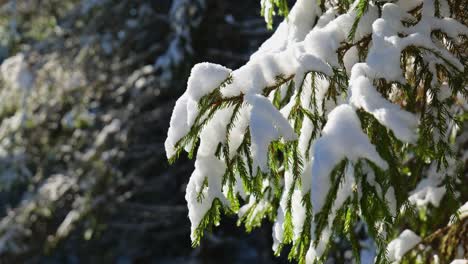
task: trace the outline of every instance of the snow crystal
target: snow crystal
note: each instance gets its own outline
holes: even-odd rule
[[[187,91],[189,95],[193,100],[197,101],[205,95],[208,94],[221,85],[228,77],[231,72],[231,70],[223,66],[216,64],[204,62],[196,64],[192,69],[187,85]]]
[[[315,248],[312,244],[309,249],[306,257],[308,263],[313,261],[313,260],[322,256],[329,241],[331,234],[334,220],[338,211],[352,194],[355,183],[354,172],[354,164],[348,163],[345,171],[344,178],[339,187],[336,198],[333,203],[330,213],[328,217],[328,221],[327,225],[321,234],[318,245]],[[314,231],[312,229],[312,234]]]
[[[199,63],[193,67],[190,77],[189,77],[187,90],[177,101],[172,114],[170,122],[170,126],[168,132],[168,136],[165,143],[166,154],[168,158],[172,157],[175,153],[175,144],[185,135],[189,132],[191,126],[193,125],[198,114],[198,102],[204,95],[208,94],[220,86],[229,76],[231,70],[219,65],[208,63]]]
[[[332,232],[329,227],[326,227],[322,232],[320,238],[316,247],[313,246],[312,242],[306,254],[306,262],[307,264],[312,263],[314,263],[314,261],[322,256],[326,249],[326,247],[328,243],[331,236],[331,232]],[[314,229],[314,223],[311,228]],[[313,230],[311,232],[313,235]]]
[[[297,74],[295,81],[301,80],[304,73],[311,71],[321,72],[327,75],[332,75],[331,67],[327,64],[334,66],[339,66],[336,52],[341,42],[345,40],[351,25],[356,15],[355,11],[351,11],[350,14],[344,14],[332,21],[322,28],[315,28],[306,35],[304,41],[299,42],[295,42],[285,48],[275,48],[275,52],[267,48],[260,48],[260,51],[253,56],[249,62],[237,70],[232,72],[233,82],[222,89],[221,88],[222,95],[227,97],[250,93],[259,94],[263,88],[273,86],[278,83],[278,75],[287,78]],[[377,8],[371,5],[362,22],[363,25],[370,22],[377,17]],[[370,27],[362,26],[358,28],[363,31],[355,38],[358,39],[370,33]],[[302,2],[314,2],[312,1],[299,1]]]
[[[269,16],[270,12],[274,15],[275,15],[274,6],[272,2],[268,0],[261,0],[261,6],[264,11],[265,15],[265,21],[267,24],[271,24],[273,22]]]
[[[192,68],[190,76],[188,80],[187,89],[186,93],[188,93],[189,97],[187,104],[187,109],[188,119],[187,117],[188,126],[192,126],[198,114],[198,102],[203,96],[208,94],[220,86],[229,76],[231,70],[220,65],[205,62],[197,64]]]
[[[396,4],[406,12],[410,11],[415,8],[422,4],[423,0],[399,0]]]
[[[446,189],[443,183],[446,175],[454,175],[456,168],[456,162],[455,158],[447,157],[448,167],[444,170],[438,170],[436,163],[432,164],[426,172],[427,177],[421,180],[413,191],[411,191],[408,200],[413,204],[419,207],[426,207],[429,203],[436,207],[439,207],[440,203],[446,192]]]
[[[457,215],[455,215],[451,216],[449,223],[449,225],[454,224],[457,220],[458,219],[462,219],[466,217],[468,217],[468,202],[467,202],[457,210]]]
[[[296,69],[300,67],[300,65],[294,54],[294,50],[290,49],[282,52],[264,55],[255,59],[251,60],[246,64],[238,69],[232,72],[232,83],[227,85],[221,89],[222,94],[227,97],[240,95],[240,93],[249,94],[249,93],[256,94],[260,94],[264,88],[277,85],[279,80],[278,77],[289,78],[294,75]],[[316,70],[320,71],[322,68]]]
[[[412,192],[408,199],[412,203],[419,207],[425,207],[429,203],[436,207],[439,207],[441,201],[446,192],[445,186],[436,187],[432,179],[422,179],[418,184],[417,189]]]
[[[421,238],[415,234],[415,233],[410,230],[407,229],[402,232],[398,237],[390,242],[387,247],[387,256],[390,262],[391,261],[400,261],[404,255],[421,241]]]
[[[65,176],[61,174],[56,174],[58,175],[53,175],[48,178],[44,184],[40,187],[39,192],[42,196],[50,200],[51,201],[55,201],[59,198],[72,186],[73,182],[70,178]]]
[[[187,102],[190,96],[185,92],[176,102],[174,109],[171,116],[170,122],[170,126],[168,130],[168,134],[165,143],[165,147],[167,158],[171,158],[175,153],[175,146],[178,141],[185,135],[189,132],[190,128],[188,124],[187,117],[188,119],[187,112]]]
[[[394,217],[396,216],[397,210],[397,205],[395,193],[393,186],[389,187],[385,195],[385,199],[388,205],[390,212],[390,214]]]
[[[200,134],[200,144],[198,150],[197,155],[204,155],[206,156],[211,155],[215,155],[216,149],[219,143],[224,142],[226,137],[226,127],[229,121],[232,114],[232,107],[228,108],[225,108],[218,111],[214,114],[213,118],[203,129]]]
[[[332,234],[333,222],[338,211],[353,193],[361,198],[363,188],[354,180],[354,165],[360,159],[367,159],[362,168],[368,182],[387,203],[392,217],[398,213],[394,187],[384,188],[377,182],[369,161],[386,171],[388,163],[383,160],[361,127],[361,123],[356,111],[361,109],[369,113],[381,124],[393,132],[396,138],[407,143],[417,142],[418,116],[403,109],[391,101],[398,101],[400,95],[399,86],[406,83],[403,69],[411,67],[414,61],[401,67],[401,54],[408,47],[415,46],[427,50],[421,55],[433,76],[432,85],[440,85],[436,65],[443,64],[453,70],[463,72],[465,66],[445,48],[445,40],[435,40],[431,35],[432,30],[442,30],[450,39],[468,33],[468,28],[453,19],[436,17],[434,1],[428,0],[424,2],[419,22],[407,12],[422,4],[422,0],[398,1],[382,5],[380,18],[378,8],[370,2],[366,12],[360,20],[353,40],[354,44],[370,35],[371,39],[367,56],[364,61],[360,62],[357,45],[352,46],[345,52],[341,66],[337,50],[346,41],[357,15],[356,0],[348,13],[338,15],[337,10],[330,8],[324,15],[314,0],[298,0],[290,12],[289,17],[282,22],[271,38],[266,41],[245,65],[233,71],[222,66],[208,63],[197,64],[192,70],[188,83],[187,91],[177,100],[171,119],[165,146],[168,158],[174,155],[176,142],[188,133],[198,114],[198,103],[201,98],[220,86],[220,94],[226,98],[239,97],[245,101],[228,136],[226,129],[233,113],[233,106],[217,111],[201,132],[195,167],[189,182],[186,195],[192,227],[192,240],[196,229],[216,197],[226,204],[227,189],[220,186],[226,169],[224,158],[214,157],[219,143],[229,142],[229,158],[233,158],[244,139],[245,133],[250,128],[251,143],[250,148],[253,160],[254,175],[259,168],[262,172],[268,172],[268,156],[270,143],[277,140],[287,141],[298,139],[288,117],[296,103],[293,99],[279,110],[272,103],[274,96],[284,98],[289,91],[288,81],[292,80],[295,85],[292,98],[301,98],[300,106],[309,111],[323,115],[328,114],[328,118],[319,138],[310,139],[316,128],[311,120],[304,118],[298,140],[299,152],[305,162],[300,187],[293,186],[293,173],[287,169],[284,174],[283,191],[273,229],[273,249],[277,249],[283,238],[285,215],[290,191],[292,191],[292,215],[294,239],[298,238],[303,229],[306,211],[302,203],[303,196],[310,192],[312,205],[315,215],[322,210],[331,185],[331,173],[341,160],[348,160],[343,181],[340,185],[329,215],[327,224],[319,237],[315,238],[315,222],[311,223],[310,233],[316,244],[312,242],[305,258],[308,264],[323,254]],[[445,176],[430,170],[428,177],[420,182],[409,198],[411,202],[423,207],[429,203],[438,206],[446,190],[441,184]],[[409,250],[422,240],[410,230],[406,230],[387,246],[389,260],[398,261]],[[333,76],[334,69],[344,67],[349,77],[348,93],[341,93],[336,99],[327,97],[330,84],[327,79],[311,76],[310,72],[320,72],[327,76]],[[250,195],[247,203],[238,210],[240,218],[255,205],[255,214],[265,209],[269,202]],[[390,95],[380,93],[374,83],[382,78],[393,87]],[[451,95],[448,84],[442,84],[440,93],[428,96],[428,101],[433,98],[446,99]],[[442,15],[449,15],[449,7],[443,0],[440,6]],[[241,188],[238,177],[235,191],[247,199],[247,195]],[[271,1],[261,1],[266,13],[272,9]],[[279,93],[264,95],[266,87],[270,91],[276,89]],[[414,22],[409,26],[404,25],[403,21]],[[383,221],[376,226],[384,229]],[[315,105],[310,101],[314,94]]]
[[[248,128],[251,109],[252,108],[249,104],[244,104],[239,108],[239,113],[235,122],[229,134],[229,138],[228,142],[229,146],[229,158],[233,158],[236,153],[238,148],[244,140],[245,133]]]
[[[258,51],[251,55],[251,60],[262,56],[262,55],[284,51],[287,47],[294,43],[302,41],[306,35],[312,28],[315,21],[316,17],[320,15],[321,11],[316,2],[308,0],[298,0],[293,7],[287,17],[278,27],[271,37],[262,44]],[[265,13],[268,14],[267,7],[271,7],[271,1],[262,0],[262,7],[265,1]],[[266,15],[265,19],[267,19]]]
[[[285,216],[287,208],[287,204],[290,188],[291,190],[294,176],[290,170],[286,170],[284,174],[284,183],[283,190],[279,206],[277,212],[277,220],[273,226],[273,238],[274,242],[273,246],[273,250],[276,251],[278,247],[283,240],[284,230],[284,226]]]
[[[304,223],[306,216],[306,209],[303,204],[302,200],[303,194],[300,190],[294,190],[291,200],[292,206],[291,211],[292,209],[292,214],[293,232],[294,234],[293,239],[295,240],[299,239],[300,236],[303,230]]]
[[[354,46],[347,50],[343,57],[343,62],[346,70],[349,76],[351,74],[351,70],[354,65],[359,62],[358,50],[356,46]]]

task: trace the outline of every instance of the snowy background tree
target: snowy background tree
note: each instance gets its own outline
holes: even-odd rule
[[[238,216],[238,223],[250,231],[261,225],[265,218],[273,223],[273,251],[278,255],[284,250],[290,259],[303,263],[321,262],[330,258],[329,253],[338,239],[348,240],[355,261],[383,263],[392,261],[448,263],[455,259],[468,258],[467,175],[467,97],[466,68],[468,31],[465,3],[458,1],[433,0],[381,1],[327,1],[297,0],[289,11],[287,1],[261,0],[261,6],[267,25],[272,27],[275,13],[286,16],[271,37],[263,43],[246,64],[234,70],[214,63],[199,63],[192,68],[186,91],[178,100],[173,111],[165,147],[167,156],[172,163],[184,150],[195,159],[195,167],[186,190],[193,246],[198,246],[205,232],[220,224],[222,214]],[[367,239],[362,240],[361,231]]]

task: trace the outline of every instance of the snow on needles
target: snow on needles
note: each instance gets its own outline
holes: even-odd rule
[[[400,261],[404,255],[421,241],[421,238],[418,236],[412,231],[407,229],[402,232],[398,237],[390,242],[387,247],[387,252],[388,252],[387,256],[389,261]]]
[[[328,120],[322,132],[322,137],[316,141],[314,151],[314,158],[312,170],[312,204],[315,212],[319,212],[322,208],[331,183],[330,175],[335,166],[341,161],[346,158],[354,163],[360,158],[365,158],[373,162],[384,170],[388,168],[387,162],[382,159],[374,147],[370,142],[366,134],[362,131],[360,121],[357,115],[351,106],[343,104],[337,107],[328,116]]]
[[[246,100],[251,106],[252,104],[250,119],[250,129],[252,141],[251,149],[254,160],[253,163],[254,170],[253,175],[258,174],[256,170],[259,166],[262,172],[268,172],[268,147],[272,141],[280,139],[280,136],[287,140],[295,140],[297,137],[288,121],[271,103],[267,98],[259,95],[247,95]]]
[[[366,133],[368,124],[360,115],[367,112],[403,143],[415,144],[418,139],[419,116],[404,109],[406,102],[395,102],[408,81],[405,69],[414,67],[414,60],[407,58],[407,65],[402,65],[402,54],[410,47],[421,48],[421,57],[432,76],[431,85],[438,85],[437,66],[441,65],[449,71],[459,73],[464,71],[463,64],[437,40],[430,35],[435,30],[440,30],[450,38],[468,34],[468,29],[455,19],[435,16],[435,4],[433,0],[411,0],[384,4],[380,11],[371,1],[358,23],[352,41],[349,37],[358,14],[358,0],[344,13],[331,7],[324,13],[314,0],[298,0],[285,20],[243,67],[233,70],[212,63],[200,63],[193,67],[185,92],[175,104],[165,145],[167,157],[171,158],[182,149],[196,151],[195,169],[187,186],[186,197],[192,229],[192,240],[198,239],[197,229],[216,199],[236,213],[248,225],[261,221],[267,211],[274,218],[273,235],[275,252],[285,241],[286,233],[294,245],[305,233],[313,241],[304,257],[308,264],[322,257],[334,232],[333,223],[340,210],[353,195],[360,199],[364,197],[364,186],[356,174],[358,162],[368,184],[386,204],[390,218],[396,217],[399,211],[397,200],[398,188],[383,184],[376,167],[383,171],[388,170],[387,155],[378,152]],[[437,206],[445,192],[441,185],[444,176],[430,170],[428,179],[421,182],[410,195],[410,202],[423,206],[429,203]],[[406,229],[400,236],[388,245],[389,259],[398,261],[408,250],[419,242],[421,238]],[[325,206],[333,185],[331,172],[345,159],[347,163],[331,206]],[[183,146],[177,145],[180,140],[190,133],[199,119],[209,120],[197,132],[198,139]],[[217,96],[210,106],[222,106],[213,113],[199,111],[200,100],[213,92]],[[328,211],[320,234],[316,233],[318,219],[325,207]],[[421,17],[418,21],[408,12],[422,4]],[[445,1],[440,0],[440,16],[449,16]],[[382,80],[392,88],[391,94],[380,90]],[[282,153],[277,161],[271,156],[277,145]],[[261,186],[254,192],[245,181],[251,181]],[[231,208],[233,196],[242,198],[239,205]],[[361,44],[367,42],[368,50],[364,55]],[[296,158],[285,157],[290,153],[298,153]],[[443,94],[435,94],[433,98],[440,98]],[[284,150],[291,145],[296,147]],[[262,1],[264,5],[272,2]]]
[[[210,63],[199,63],[193,67],[188,83],[187,91],[178,99],[175,106],[171,117],[169,130],[168,131],[168,136],[165,142],[166,153],[168,158],[172,157],[175,153],[175,145],[183,136],[187,134],[193,124],[198,113],[198,102],[204,95],[208,94],[220,86],[229,76],[231,70],[219,65]]]

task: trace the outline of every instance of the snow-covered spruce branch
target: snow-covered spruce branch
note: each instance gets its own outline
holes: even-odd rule
[[[447,97],[467,96],[465,69],[454,48],[466,42],[467,27],[451,18],[447,1],[417,0],[387,3],[359,0],[350,6],[335,6],[327,1],[298,0],[287,17],[245,65],[235,71],[209,62],[193,66],[186,92],[179,98],[174,109],[165,146],[168,158],[172,161],[185,149],[191,158],[196,154],[195,169],[188,183],[186,197],[192,229],[192,243],[197,246],[205,230],[219,224],[221,211],[239,215],[239,224],[244,223],[248,231],[257,226],[267,216],[273,223],[274,251],[279,254],[284,244],[293,244],[289,256],[301,263],[324,259],[331,236],[340,235],[349,238],[357,259],[360,246],[352,230],[359,218],[365,221],[380,250],[375,262],[385,261],[386,236],[399,212],[398,208],[407,201],[409,189],[407,178],[421,173],[421,167],[431,160],[439,169],[448,167],[446,160],[451,155],[450,140],[445,133],[457,116],[447,109],[453,102],[444,101],[441,94],[448,93]],[[416,157],[418,171],[403,172],[410,157]],[[433,151],[430,143],[441,144],[438,151]],[[438,122],[425,122],[432,116],[438,116]]]

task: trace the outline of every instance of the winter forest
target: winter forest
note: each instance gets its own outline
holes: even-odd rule
[[[401,263],[468,264],[468,0],[0,0],[0,263],[87,263],[228,264]]]

